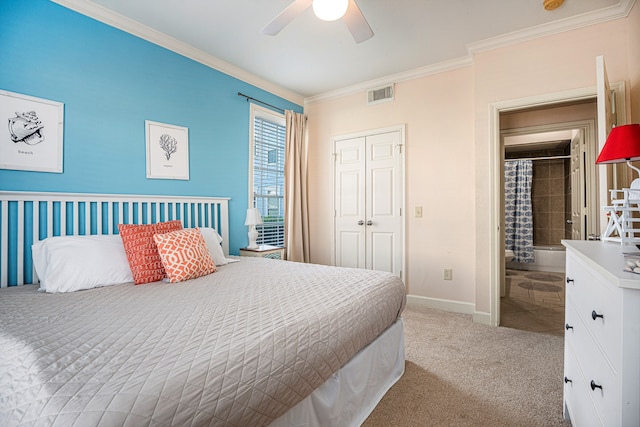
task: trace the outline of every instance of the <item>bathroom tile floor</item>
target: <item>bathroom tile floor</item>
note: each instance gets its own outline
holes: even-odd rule
[[[500,326],[529,331],[545,333],[553,335],[564,336],[564,313],[565,297],[564,274],[560,273],[532,271],[527,271],[507,269],[505,278],[506,282],[505,297],[501,297]]]

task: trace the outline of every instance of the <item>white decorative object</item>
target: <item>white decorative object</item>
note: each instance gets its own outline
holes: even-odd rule
[[[567,249],[566,260],[566,304],[564,390],[564,414],[574,426],[600,425],[609,426],[636,426],[640,425],[640,345],[639,333],[640,317],[640,278],[635,274],[625,271],[627,264],[623,254],[629,250],[628,246],[603,242],[563,240]]]
[[[611,206],[605,206],[604,210],[608,218],[608,223],[601,240],[611,240],[618,241],[623,244],[640,242],[640,238],[635,235],[640,234],[640,230],[634,226],[640,221],[637,217],[637,213],[640,212],[640,177],[631,182],[630,189],[622,189],[623,197],[619,199],[619,192],[615,189],[611,190]],[[640,124],[628,124],[612,128],[597,159],[595,164],[612,164],[626,162],[629,167],[640,174],[640,169],[632,165],[632,161],[640,160]],[[617,233],[617,237],[611,236]]]
[[[147,178],[156,179],[166,179],[189,180],[189,149],[188,128],[167,124],[150,121],[145,121],[146,137],[146,168]]]
[[[46,172],[63,173],[63,141],[64,107],[63,103],[0,90],[0,119],[4,121],[4,128],[0,135],[0,168],[5,169]]]
[[[259,210],[256,208],[248,208],[246,215],[245,225],[249,226],[249,230],[248,234],[249,242],[248,249],[258,249],[257,241],[258,237],[258,232],[255,227],[255,226],[263,223]]]
[[[635,243],[640,243],[640,228],[635,226],[640,222],[638,215],[640,212],[640,179],[636,178],[631,184],[631,188],[625,188],[621,190],[610,190],[611,198],[611,206],[604,206],[603,209],[608,218],[608,222],[605,231],[602,233],[601,240],[618,242],[622,244]]]

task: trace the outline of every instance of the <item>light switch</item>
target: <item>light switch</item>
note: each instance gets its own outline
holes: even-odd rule
[[[423,213],[422,212],[422,206],[416,206],[415,209],[415,218],[422,218]]]

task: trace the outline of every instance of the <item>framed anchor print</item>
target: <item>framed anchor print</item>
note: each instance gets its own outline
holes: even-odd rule
[[[59,173],[63,173],[63,145],[64,107],[63,103],[6,91],[0,90],[0,119],[5,122],[0,128],[0,168],[5,169]]]

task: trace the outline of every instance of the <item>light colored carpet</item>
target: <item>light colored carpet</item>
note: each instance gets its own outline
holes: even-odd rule
[[[571,426],[562,416],[563,368],[563,337],[500,327],[496,328],[472,323],[471,316],[430,309],[410,307],[404,311],[406,360],[404,375],[388,392],[364,424],[365,427],[386,426],[545,426]]]

